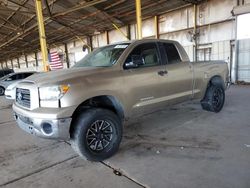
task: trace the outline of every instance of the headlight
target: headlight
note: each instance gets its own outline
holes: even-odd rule
[[[48,100],[46,101],[50,100],[53,101],[58,100],[63,97],[63,96],[69,89],[69,85],[61,85],[57,86],[45,87],[39,88],[40,101],[41,100]]]

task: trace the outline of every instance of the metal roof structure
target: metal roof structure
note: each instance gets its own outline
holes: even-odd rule
[[[55,44],[62,44],[74,39],[77,35],[81,37],[94,35],[96,31],[100,32],[114,29],[113,23],[119,27],[136,22],[135,9],[135,0],[43,0],[43,7],[44,21],[46,33],[46,37],[48,46]],[[0,0],[0,62],[26,54],[40,50],[39,36],[35,8],[34,0]],[[144,19],[150,17],[191,4],[197,4],[205,0],[142,0],[142,18]]]

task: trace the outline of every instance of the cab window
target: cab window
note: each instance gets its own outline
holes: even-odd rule
[[[7,78],[6,81],[13,81],[23,79],[23,74],[21,73],[17,74],[15,74]]]
[[[6,79],[5,81],[13,81],[18,79],[17,75],[15,74],[11,76]]]
[[[181,61],[181,59],[178,51],[175,45],[171,43],[163,43],[163,46],[167,57],[168,63],[169,64],[173,64],[182,62]]]
[[[143,44],[139,45],[133,49],[133,50],[128,56],[126,60],[124,65],[124,69],[135,68],[144,67],[148,67],[160,65],[159,57],[158,54],[157,47],[155,43],[146,43],[148,44]]]
[[[32,73],[24,73],[23,75],[23,79],[24,79],[34,74]]]

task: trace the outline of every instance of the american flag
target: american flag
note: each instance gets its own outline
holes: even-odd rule
[[[54,51],[56,52],[50,52],[49,57],[49,65],[51,70],[54,70],[63,69],[63,64],[60,59],[58,53],[59,52]]]

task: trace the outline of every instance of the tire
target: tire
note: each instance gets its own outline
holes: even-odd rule
[[[0,86],[0,96],[3,96],[5,92],[5,88],[4,88]]]
[[[207,90],[204,98],[201,102],[202,108],[205,110],[217,113],[220,112],[224,105],[225,97],[225,93],[224,88],[220,85],[210,85]]]
[[[82,112],[77,116],[72,125],[74,126],[71,133],[71,144],[73,149],[82,157],[88,160],[93,161],[101,161],[110,157],[114,155],[118,151],[119,147],[122,137],[122,125],[121,121],[116,114],[109,110],[97,108],[90,108]]]

